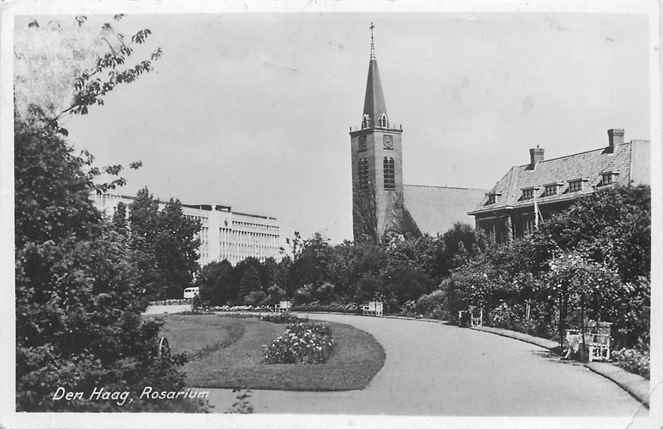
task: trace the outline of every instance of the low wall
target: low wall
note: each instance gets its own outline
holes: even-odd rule
[[[147,315],[169,313],[178,313],[188,311],[192,311],[192,303],[186,304],[172,304],[168,305],[162,304],[150,304],[146,310],[143,314]]]

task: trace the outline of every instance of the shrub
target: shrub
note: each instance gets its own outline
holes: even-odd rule
[[[355,303],[342,304],[340,303],[332,303],[327,305],[323,305],[317,302],[311,302],[313,303],[294,305],[291,309],[292,311],[315,312],[338,312],[343,313],[358,314],[362,312],[359,305]]]
[[[315,296],[321,301],[325,303],[329,303],[334,297],[335,287],[334,285],[328,282],[323,282],[315,291]]]
[[[259,291],[252,291],[247,294],[243,299],[243,303],[246,305],[257,305],[263,301],[267,296],[264,291],[257,290]]]
[[[445,308],[446,298],[446,293],[442,290],[436,290],[429,294],[423,295],[418,299],[414,305],[414,313],[422,315],[427,318],[442,319],[449,319],[449,311]]]
[[[314,284],[306,284],[295,291],[294,299],[296,303],[310,302],[312,300],[314,289]]]
[[[334,343],[329,326],[324,324],[310,323],[294,323],[289,325],[284,333],[278,337],[266,348],[265,355],[265,362],[269,364],[275,364],[279,363],[283,364],[304,363],[314,364],[323,363],[327,360],[331,353]]]
[[[506,302],[502,302],[496,307],[488,313],[487,321],[490,326],[507,329],[519,330],[520,321],[520,317],[512,306],[509,306]]]
[[[630,372],[638,374],[646,378],[650,379],[650,365],[649,346],[636,348],[623,348],[612,352],[611,357],[615,364]]]

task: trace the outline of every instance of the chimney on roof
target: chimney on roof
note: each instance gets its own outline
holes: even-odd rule
[[[606,152],[610,153],[614,152],[615,145],[624,144],[624,129],[608,129],[609,145]]]
[[[530,157],[530,162],[529,169],[535,169],[536,165],[544,160],[544,149],[539,147],[539,145],[538,144],[536,148],[531,148],[529,149]]]

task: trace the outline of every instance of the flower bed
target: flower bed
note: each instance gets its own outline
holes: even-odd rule
[[[275,323],[283,323],[281,324],[289,323],[291,324],[303,321],[304,320],[290,313],[285,312],[281,313],[265,315],[260,316],[260,320]]]
[[[355,314],[361,314],[361,309],[359,305],[355,303],[350,303],[346,304],[336,303],[327,304],[325,305],[317,303],[309,303],[307,304],[302,304],[294,305],[291,309],[291,311],[314,312],[335,312]]]
[[[650,378],[650,360],[649,351],[647,350],[631,349],[623,348],[619,350],[612,351],[611,356],[613,363],[632,373],[638,374],[648,379]]]
[[[315,323],[294,323],[289,325],[284,333],[278,337],[266,348],[264,356],[267,364],[285,364],[308,363],[313,364],[324,363],[329,357],[333,349],[334,343],[331,333],[331,329],[328,325]]]

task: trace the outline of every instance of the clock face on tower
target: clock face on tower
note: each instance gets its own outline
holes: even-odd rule
[[[386,150],[393,150],[393,136],[389,135],[384,135],[383,138],[383,149]]]

